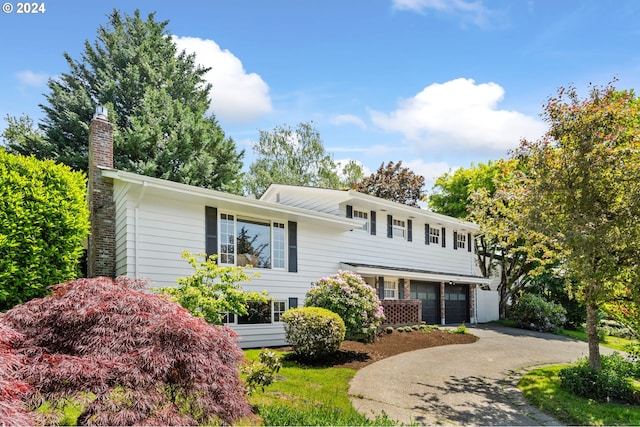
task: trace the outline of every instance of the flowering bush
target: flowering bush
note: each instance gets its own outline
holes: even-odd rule
[[[291,345],[295,354],[306,359],[319,359],[333,353],[338,350],[345,336],[345,325],[342,319],[337,314],[325,309],[317,307],[302,307],[288,310],[283,314],[282,318],[284,325],[287,342]]]
[[[560,305],[552,302],[548,302],[538,295],[530,294],[526,294],[519,298],[512,308],[511,315],[512,319],[516,321],[519,327],[544,332],[555,332],[564,326],[566,319],[566,310]]]
[[[349,271],[341,271],[329,277],[320,279],[306,294],[305,305],[325,308],[338,314],[344,322],[346,327],[346,339],[373,341],[384,318],[383,309],[375,290],[364,281],[361,276]]]

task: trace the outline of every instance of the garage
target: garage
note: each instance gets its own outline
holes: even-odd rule
[[[445,320],[447,324],[459,324],[469,322],[469,286],[466,284],[445,284],[445,291],[444,299],[445,305]]]
[[[422,302],[422,320],[428,324],[440,324],[440,283],[416,281],[412,280],[410,284],[410,289],[411,299],[420,299]]]

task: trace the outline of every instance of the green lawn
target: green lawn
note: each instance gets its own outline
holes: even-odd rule
[[[593,400],[579,397],[561,389],[558,372],[567,365],[547,367],[533,370],[523,376],[519,383],[519,387],[531,404],[537,407],[547,414],[552,415],[564,423],[571,425],[640,425],[640,406],[636,405],[605,403],[600,403]]]
[[[263,420],[263,425],[397,425],[386,417],[378,417],[375,421],[371,421],[354,409],[349,399],[348,392],[350,379],[355,375],[355,370],[343,368],[326,368],[308,367],[284,360],[283,365],[277,375],[277,380],[263,391],[258,389],[250,397],[250,402],[255,408],[257,413]],[[258,358],[259,350],[246,350],[245,355],[250,361]]]
[[[610,336],[606,336],[604,342],[600,342],[601,345],[615,350],[624,352],[627,345],[636,342],[633,340]],[[563,329],[561,335],[576,339],[582,341],[587,342],[588,340],[586,332],[582,331],[567,330]]]

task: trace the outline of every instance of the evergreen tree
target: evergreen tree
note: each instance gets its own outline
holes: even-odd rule
[[[9,119],[9,128],[3,134],[9,151],[24,154],[33,154],[41,158],[50,158],[79,170],[86,170],[88,163],[88,128],[96,105],[105,105],[114,124],[115,168],[180,182],[237,193],[242,189],[240,182],[243,152],[238,153],[234,141],[226,137],[214,116],[207,113],[211,85],[206,83],[203,76],[209,70],[196,65],[194,56],[178,51],[167,28],[168,21],[157,22],[153,13],[143,20],[137,9],[132,16],[123,15],[115,9],[108,17],[108,26],[99,26],[95,43],[86,42],[79,61],[64,53],[70,70],[48,83],[50,92],[45,96],[47,103],[40,105],[45,115],[39,127],[41,132],[35,132],[27,118]],[[20,134],[20,125],[27,131]]]

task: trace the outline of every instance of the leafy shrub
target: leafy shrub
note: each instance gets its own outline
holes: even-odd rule
[[[450,332],[454,333],[452,334],[466,334],[467,330],[466,326],[465,324],[461,324],[460,326]]]
[[[373,341],[384,318],[383,309],[375,290],[364,281],[361,276],[349,271],[341,271],[334,275],[321,279],[310,288],[305,299],[305,305],[325,308],[339,315],[342,319],[346,327],[346,339]]]
[[[282,317],[287,342],[291,345],[295,354],[302,358],[311,360],[323,358],[337,351],[345,337],[345,325],[342,319],[335,313],[319,307],[303,307],[286,310]]]
[[[394,330],[395,329],[391,326],[388,326],[386,329],[387,334],[392,334]]]
[[[247,315],[250,302],[267,302],[265,293],[249,292],[244,292],[237,282],[251,281],[251,277],[241,267],[233,266],[218,266],[215,255],[208,257],[203,253],[196,257],[187,251],[183,251],[182,256],[195,270],[191,276],[177,279],[178,287],[154,288],[154,291],[167,296],[189,311],[193,316],[200,317],[213,324],[222,325],[224,316],[228,313],[238,315]]]
[[[30,385],[32,390],[24,399],[30,407],[36,408],[44,401],[50,401],[52,408],[62,407],[61,402],[89,394],[95,397],[87,402],[77,420],[78,424],[109,425],[192,425],[210,423],[230,423],[251,413],[238,367],[245,357],[236,342],[237,335],[229,328],[211,325],[189,314],[187,310],[162,297],[137,291],[143,283],[131,279],[113,280],[106,278],[78,280],[56,285],[52,295],[17,306],[0,316],[0,325],[12,328],[23,336],[13,343],[16,353],[25,358],[19,371],[20,379]],[[47,419],[45,413],[33,412],[42,424],[55,424],[58,419]]]
[[[617,353],[601,356],[601,369],[595,370],[590,367],[588,358],[582,358],[575,365],[561,370],[559,376],[563,388],[579,396],[605,402],[611,399],[632,403],[638,403],[635,399],[632,377],[636,375],[636,369],[634,364]]]
[[[632,329],[617,321],[609,319],[601,319],[599,327],[600,325],[599,332],[600,330],[604,331],[605,335],[610,336],[619,337],[627,339],[632,339],[636,338],[636,335]]]
[[[519,298],[512,308],[511,313],[512,320],[516,321],[518,327],[544,332],[556,332],[563,327],[566,320],[566,310],[558,304],[546,301],[542,297],[531,294],[525,294]]]
[[[86,180],[83,174],[49,160],[43,161],[34,158],[8,154],[0,147],[0,312],[31,299],[41,297],[49,293],[49,286],[78,277],[78,261],[83,253],[82,241],[89,234],[89,223],[86,196]]]
[[[249,363],[243,367],[242,371],[245,375],[245,381],[249,395],[259,387],[264,391],[265,387],[273,383],[275,374],[281,369],[282,365],[279,356],[272,351],[264,349],[260,352],[258,361]]]

